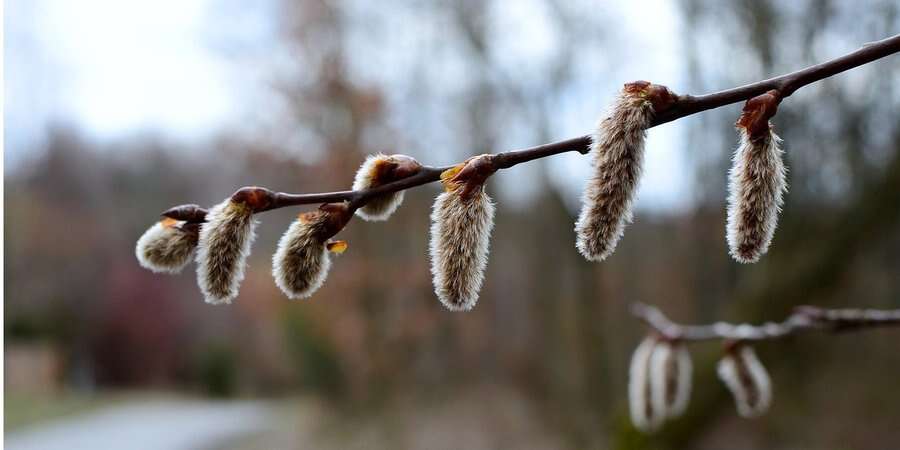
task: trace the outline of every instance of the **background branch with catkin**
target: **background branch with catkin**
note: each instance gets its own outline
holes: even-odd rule
[[[684,325],[673,322],[656,307],[641,303],[634,303],[631,309],[632,314],[645,323],[654,332],[667,339],[683,341],[706,341],[715,340],[754,341],[775,340],[802,333],[817,332],[839,332],[889,326],[900,326],[900,310],[852,309],[831,309],[805,305],[795,307],[793,313],[780,322],[767,322],[761,325],[735,324],[720,322],[708,325]]]
[[[751,345],[763,341],[776,340],[803,333],[818,332],[832,333],[881,327],[900,326],[900,310],[854,309],[831,309],[812,306],[797,306],[787,318],[779,322],[768,322],[758,325],[718,322],[708,325],[684,325],[673,322],[656,307],[636,302],[631,308],[631,314],[645,323],[650,331],[634,352],[629,375],[629,406],[633,426],[645,432],[655,432],[668,420],[678,418],[685,412],[693,384],[693,365],[687,348],[688,344],[709,341],[722,341],[724,353],[717,365],[716,372],[733,397],[738,414],[746,418],[757,417],[767,412],[773,401],[773,384],[765,367]]]

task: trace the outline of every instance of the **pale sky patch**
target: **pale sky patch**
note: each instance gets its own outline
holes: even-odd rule
[[[220,30],[223,0],[157,0],[152,2],[116,0],[21,0],[8,3],[5,13],[7,70],[5,91],[7,162],[15,162],[40,143],[48,123],[58,122],[76,126],[100,142],[149,131],[180,141],[201,142],[247,118],[249,105],[259,106],[260,93],[266,91],[265,80],[241,75],[242,66],[229,59],[221,47],[233,44],[229,30]],[[615,35],[628,40],[629,47],[615,53],[631,55],[613,73],[603,74],[604,86],[591,86],[588,95],[562,100],[578,112],[561,114],[555,128],[568,132],[563,138],[587,133],[623,82],[644,78],[677,88],[683,75],[679,49],[680,16],[673,1],[652,0],[635,9],[627,4],[604,4],[602,13],[611,15],[620,26]],[[639,190],[637,208],[671,212],[689,204],[689,166],[682,146],[684,127],[676,123],[650,130],[644,179]],[[546,58],[553,37],[542,24],[540,8],[518,8],[504,20],[511,29],[533,27],[527,38],[512,43],[518,50],[533,49],[534,58]],[[553,180],[566,191],[576,209],[582,184],[590,172],[586,157],[572,154],[554,158],[549,166]],[[276,21],[267,5],[252,3],[227,12],[236,17],[227,26],[240,35],[242,27],[256,30],[260,26],[251,19]],[[252,34],[248,38],[263,46],[274,35]],[[257,8],[256,16],[245,8]]]

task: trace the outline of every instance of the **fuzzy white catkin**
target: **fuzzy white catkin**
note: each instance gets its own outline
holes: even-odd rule
[[[293,299],[307,298],[320,288],[324,282],[331,266],[331,260],[324,240],[320,238],[325,215],[321,215],[314,219],[309,221],[301,217],[295,220],[279,241],[277,250],[273,257],[273,266],[272,273],[277,285],[288,298]]]
[[[717,369],[719,377],[732,393],[736,406],[739,415],[746,418],[758,417],[767,411],[772,401],[772,387],[768,373],[757,357],[752,347],[744,345],[735,351],[727,354],[719,361]]]
[[[763,138],[751,140],[746,129],[739,126],[740,144],[733,157],[733,164],[729,174],[729,187],[727,225],[727,237],[730,253],[735,260],[742,263],[753,263],[766,253],[773,237],[786,188],[786,171],[780,146],[781,139],[770,129]]]
[[[632,424],[638,429],[645,432],[651,432],[657,430],[662,423],[665,417],[664,411],[656,409],[652,400],[652,385],[650,377],[651,357],[658,342],[654,337],[647,337],[639,345],[632,356],[630,367],[628,388],[630,413]]]
[[[461,195],[462,187],[439,194],[435,202],[431,216],[430,245],[431,268],[436,296],[451,311],[469,311],[475,306],[483,280],[483,275],[488,259],[490,235],[492,231],[495,208],[491,198],[480,188],[465,200]]]
[[[256,225],[250,206],[227,199],[210,209],[206,216],[206,221],[200,228],[198,249],[196,258],[198,283],[207,303],[214,304],[228,304],[237,296],[246,268],[246,260],[250,253],[251,245],[255,237],[254,229]]]
[[[372,199],[365,205],[356,210],[356,215],[367,221],[385,221],[393,214],[402,203],[404,198],[404,190],[396,192],[380,195]],[[390,156],[382,154],[369,155],[356,173],[352,188],[354,190],[362,190],[379,186],[377,178],[378,168],[379,164],[384,164],[390,160]]]
[[[654,409],[667,418],[674,418],[682,415],[688,404],[691,389],[692,363],[686,345],[682,343],[661,342],[653,350],[650,361],[651,401]]]
[[[178,227],[184,223],[169,219],[165,219],[154,224],[138,239],[135,249],[135,253],[140,265],[156,273],[166,273],[175,274],[180,272],[191,260],[197,245],[197,233],[186,231]]]
[[[653,117],[652,105],[637,94],[622,90],[607,116],[599,121],[593,136],[591,148],[593,172],[584,189],[582,197],[582,207],[575,226],[576,236],[576,247],[585,258],[591,261],[602,261],[612,254],[626,226],[632,219],[632,205],[642,169],[646,131]]]

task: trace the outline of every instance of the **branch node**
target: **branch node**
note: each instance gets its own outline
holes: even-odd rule
[[[747,100],[743,108],[742,113],[735,125],[736,127],[746,129],[751,140],[756,140],[766,136],[770,130],[769,121],[776,113],[782,97],[781,93],[777,90],[770,90],[770,91]]]
[[[633,94],[637,94],[645,100],[650,102],[653,108],[654,112],[659,113],[669,109],[675,105],[678,100],[678,96],[672,92],[669,88],[663,85],[655,84],[648,81],[640,80],[624,84],[624,91]]]
[[[463,199],[468,199],[482,188],[487,179],[498,170],[498,159],[496,155],[490,154],[482,154],[468,159],[464,162],[449,169],[440,174],[441,179],[448,191],[452,191],[462,187],[462,190],[460,194]]]

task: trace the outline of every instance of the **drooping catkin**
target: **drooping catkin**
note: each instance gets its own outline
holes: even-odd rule
[[[196,230],[184,226],[184,222],[169,218],[165,218],[149,228],[139,239],[136,244],[135,253],[141,266],[156,273],[179,273],[190,261],[196,248],[198,240],[198,234]]]
[[[638,429],[645,432],[652,432],[658,429],[666,417],[665,411],[657,408],[653,400],[653,384],[651,380],[651,358],[659,342],[654,336],[647,336],[639,345],[632,356],[629,372],[628,392],[629,396],[629,407],[632,424]]]
[[[729,173],[729,189],[727,223],[727,240],[732,257],[740,263],[753,263],[766,253],[774,235],[786,188],[786,169],[782,159],[781,140],[770,128],[761,136],[752,139],[746,128],[737,127],[740,137],[740,144],[733,158],[733,165]]]
[[[451,311],[469,311],[475,306],[483,280],[483,274],[488,259],[490,235],[492,231],[495,208],[491,198],[484,192],[483,179],[466,181],[455,178],[464,168],[460,165],[442,174],[442,181],[445,191],[436,198],[431,216],[430,243],[431,268],[436,296]]]
[[[328,212],[321,210],[300,214],[279,241],[277,250],[273,257],[273,266],[272,273],[277,285],[288,298],[293,299],[307,298],[320,288],[324,282],[331,266],[329,252],[342,253],[347,246],[343,241],[329,242],[333,222]]]
[[[575,225],[576,237],[576,246],[581,254],[590,261],[602,261],[613,253],[627,223],[632,220],[632,205],[642,170],[646,132],[653,117],[655,108],[665,108],[674,101],[674,95],[664,87],[644,82],[628,83],[617,98],[606,117],[600,120],[593,135],[591,148],[593,172],[584,189],[582,197],[582,208]]]
[[[660,342],[654,349],[651,356],[650,365],[651,399],[654,408],[667,418],[679,417],[687,407],[691,389],[692,364],[686,345],[682,342]]]
[[[786,188],[786,169],[782,160],[781,140],[773,131],[769,119],[776,114],[781,98],[780,91],[772,90],[747,100],[743,108],[742,113],[735,125],[740,135],[740,144],[733,158],[733,163],[729,176],[728,216],[726,227],[726,238],[732,258],[742,263],[754,263],[767,251],[773,237]]]
[[[770,378],[766,370],[757,357],[752,347],[745,345],[741,345],[731,350],[719,361],[717,369],[719,377],[731,392],[734,398],[738,414],[743,417],[748,418],[760,416],[768,410],[772,400],[772,390]]]
[[[378,154],[368,156],[357,172],[352,187],[355,191],[378,187],[413,175],[421,169],[421,165],[412,158],[404,155],[390,155]],[[396,192],[384,194],[374,197],[356,211],[357,215],[367,221],[383,221],[388,219],[402,203],[405,191],[401,190]]]
[[[252,208],[246,203],[234,201],[230,198],[210,209],[206,216],[206,222],[201,225],[196,259],[198,283],[207,303],[214,304],[226,304],[231,302],[238,294],[240,284],[244,277],[246,260],[249,255],[253,239],[256,222],[253,218]]]

